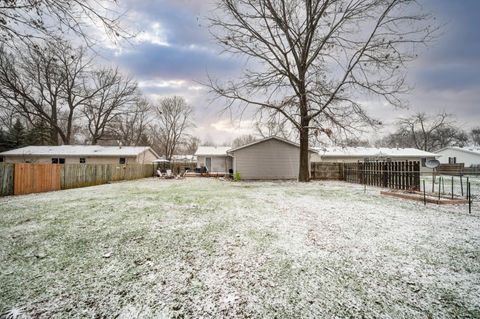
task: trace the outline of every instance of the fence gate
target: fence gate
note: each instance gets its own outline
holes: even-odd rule
[[[60,190],[60,178],[62,165],[56,164],[31,164],[15,163],[14,184],[14,194],[18,195],[51,191]]]
[[[394,189],[409,190],[420,190],[420,161],[376,161],[374,162],[369,162],[347,163],[344,164],[344,180],[348,182],[357,183],[368,185]]]

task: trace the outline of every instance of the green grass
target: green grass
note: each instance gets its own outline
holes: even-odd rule
[[[365,195],[362,186],[337,182],[316,182],[312,183],[232,182],[208,179],[166,180],[147,179],[73,190],[0,198],[0,314],[20,313],[36,318],[93,317],[146,318],[169,317],[307,317],[480,318],[480,212],[468,214],[465,206],[438,206],[381,197],[377,188],[368,188]]]

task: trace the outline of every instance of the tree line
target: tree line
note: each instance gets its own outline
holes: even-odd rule
[[[0,117],[2,128],[0,145],[5,149],[27,145],[58,145],[79,144],[134,145],[153,146],[158,153],[170,157],[182,145],[186,143],[186,133],[193,125],[193,108],[181,97],[166,97],[152,103],[144,96],[139,88],[137,81],[113,67],[101,67],[96,63],[95,55],[84,46],[75,47],[66,40],[49,40],[39,44],[23,45],[23,50],[9,50],[4,47],[0,48],[0,100],[1,110]]]
[[[188,151],[199,142],[188,135],[188,131],[193,125],[193,108],[180,96],[167,97],[151,102],[142,93],[136,80],[114,67],[100,65],[94,48],[99,39],[115,42],[133,37],[135,33],[123,27],[117,1],[113,0],[90,1],[68,0],[40,1],[19,0],[3,2],[0,12],[0,151],[27,145],[95,144],[114,145],[151,146],[160,154],[168,158],[177,152]]]

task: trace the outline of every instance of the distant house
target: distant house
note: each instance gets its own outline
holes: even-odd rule
[[[421,161],[421,171],[426,171],[430,170],[425,167],[425,162],[428,160],[434,159],[439,155],[413,148],[385,148],[363,147],[327,147],[323,148],[316,148],[317,154],[313,155],[312,162],[343,162],[345,163],[363,161]]]
[[[195,154],[198,160],[197,165],[199,167],[205,166],[211,172],[221,172],[228,173],[230,169],[234,172],[239,172],[242,179],[251,180],[261,179],[268,180],[291,179],[298,179],[299,167],[300,148],[298,144],[287,140],[276,137],[269,137],[236,148],[224,147],[200,146]],[[311,150],[310,155],[315,152]]]
[[[0,161],[11,163],[43,163],[66,164],[149,164],[159,157],[150,147],[138,147],[86,145],[63,145],[61,146],[29,146],[0,153]]]
[[[228,146],[224,147],[208,146],[199,146],[195,154],[197,158],[197,167],[206,167],[209,172],[222,173],[228,173],[231,168],[232,170],[232,157],[226,153],[232,147]]]
[[[439,162],[447,164],[459,164],[463,163],[465,167],[476,167],[480,166],[480,147],[447,147],[442,149],[441,149],[436,152],[437,156],[439,156]]]

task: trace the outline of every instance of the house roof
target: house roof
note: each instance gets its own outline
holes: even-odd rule
[[[159,157],[150,147],[128,146],[127,147],[91,145],[62,145],[60,146],[29,146],[8,151],[0,153],[0,155],[5,156],[11,155],[16,156],[26,156],[24,155],[33,156],[78,156],[95,157],[118,156],[136,156],[148,150],[150,150],[155,156]]]
[[[388,157],[392,158],[399,157],[439,157],[436,154],[420,150],[413,148],[385,148],[363,147],[327,147],[325,148],[317,148],[319,155],[323,157]]]
[[[196,152],[195,151],[195,156],[227,156],[227,151],[231,149],[231,147],[229,146],[220,146],[222,147],[216,146],[199,146]]]
[[[480,147],[470,146],[466,147],[446,147],[435,152],[438,153],[448,149],[460,151],[476,155],[480,156]]]
[[[258,140],[248,144],[244,145],[231,149],[228,150],[228,153],[234,152],[257,144],[262,143],[269,140],[275,140],[291,145],[295,147],[300,147],[300,145],[294,142],[275,136],[271,136],[263,139]],[[310,152],[315,152],[317,151],[313,149],[309,149]]]

